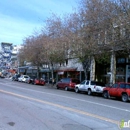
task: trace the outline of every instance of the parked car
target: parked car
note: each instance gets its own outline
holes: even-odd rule
[[[34,82],[33,84],[38,85],[45,85],[45,80],[41,78],[41,79],[36,78],[35,77]]]
[[[77,93],[81,91],[87,92],[89,94],[87,95],[92,95],[94,93],[102,94],[103,92],[104,87],[105,89],[105,84],[102,82],[93,81],[87,80],[82,81],[79,85],[78,83],[75,87],[75,92]]]
[[[65,91],[70,90],[74,90],[75,89],[75,85],[80,83],[80,81],[78,79],[74,78],[62,78],[59,82],[58,81],[56,85],[57,89],[61,88],[67,90]]]
[[[36,76],[30,76],[30,78],[26,79],[26,83],[33,84],[34,84],[34,80],[36,79]]]
[[[5,78],[5,76],[1,75],[0,74],[0,78]]]
[[[18,81],[18,79],[20,76],[20,74],[16,74],[12,77],[12,81]]]
[[[117,98],[121,98],[123,102],[128,102],[126,101],[130,100],[130,83],[120,82],[114,84],[111,86],[107,86],[109,87],[104,88],[103,93],[103,97],[106,98],[116,97]]]
[[[27,75],[21,75],[18,79],[19,82],[25,82],[29,79],[31,78]]]

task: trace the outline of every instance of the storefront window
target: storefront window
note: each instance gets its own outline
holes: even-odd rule
[[[123,67],[117,67],[116,72],[117,75],[125,75],[125,68]]]

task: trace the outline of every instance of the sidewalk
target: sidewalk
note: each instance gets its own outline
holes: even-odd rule
[[[45,86],[52,88],[56,88],[56,84],[53,85],[53,84],[46,83]]]

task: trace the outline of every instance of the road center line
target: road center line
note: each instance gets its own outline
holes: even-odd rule
[[[18,97],[30,100],[39,102],[45,104],[49,105],[63,109],[74,112],[84,115],[92,117],[105,121],[118,125],[120,123],[118,121],[103,117],[98,115],[92,114],[87,112],[72,108],[68,107],[53,103],[47,101],[41,100],[34,98],[30,98],[32,97],[25,96],[10,92],[2,90],[0,90],[0,92],[4,93]]]
[[[11,86],[9,87],[12,87],[25,90],[31,91],[39,93],[42,93],[54,96],[61,97],[74,100],[79,101],[80,101],[92,104],[105,107],[118,110],[126,112],[129,112],[130,114],[130,110],[127,109],[123,109],[121,108],[108,105],[95,102],[83,100],[83,99],[74,98],[66,96],[54,94],[50,93],[42,92],[30,89],[17,87]]]

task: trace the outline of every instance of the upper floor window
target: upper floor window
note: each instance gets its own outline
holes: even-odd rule
[[[126,59],[125,61],[125,58],[118,58],[117,61],[117,63],[125,63]]]

